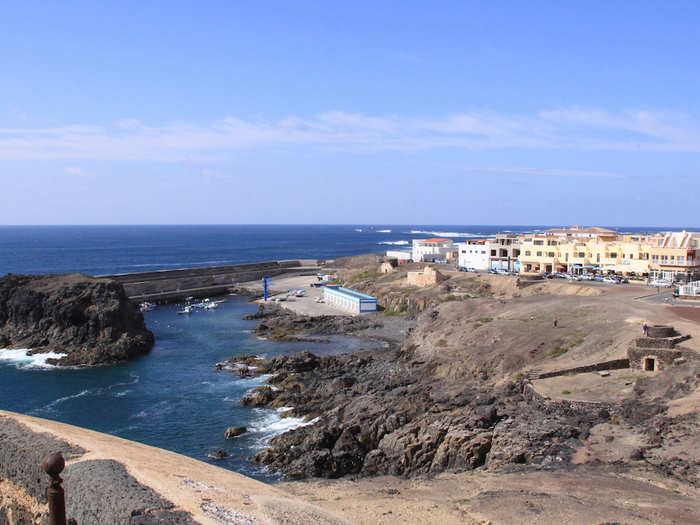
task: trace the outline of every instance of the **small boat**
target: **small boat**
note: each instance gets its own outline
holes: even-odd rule
[[[178,311],[177,314],[191,314],[193,309],[192,308],[192,307],[188,305],[187,307],[186,305],[182,311]]]
[[[209,310],[215,309],[218,308],[219,304],[216,302],[208,302],[204,307],[204,309]]]
[[[297,297],[301,297],[305,296],[306,292],[306,291],[302,289],[298,289],[297,291],[296,289],[295,296]]]
[[[142,302],[139,306],[139,308],[141,312],[146,312],[154,310],[156,308],[156,304],[145,301],[146,302]]]

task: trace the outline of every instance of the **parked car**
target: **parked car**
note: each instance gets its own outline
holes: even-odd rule
[[[603,282],[604,278],[602,275],[595,275],[593,279],[595,281],[599,282]]]
[[[664,288],[672,287],[672,282],[667,280],[658,279],[650,282],[650,286],[661,287],[666,287]]]
[[[475,268],[471,267],[467,267],[466,270],[468,272],[475,273],[478,271]]]
[[[581,280],[587,281],[591,281],[594,280],[594,276],[590,274],[584,274],[580,276]]]
[[[611,276],[607,276],[603,278],[603,282],[610,284],[620,284],[619,281],[615,278]]]
[[[497,274],[498,272],[497,270],[493,269],[489,269],[487,273],[492,274]]]

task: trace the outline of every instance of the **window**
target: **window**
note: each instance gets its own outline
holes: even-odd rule
[[[538,246],[542,246],[543,245],[543,241],[541,240],[535,240],[534,243],[534,245]]]
[[[677,258],[677,262],[680,266],[681,265],[685,264],[685,257],[683,256],[678,256]]]
[[[609,254],[609,258],[617,258],[617,254],[616,252],[612,252]]]
[[[497,256],[496,255],[496,250],[494,249],[495,250],[490,250],[490,255],[493,257]]]
[[[577,255],[577,257],[582,258],[586,257],[585,256],[585,252],[578,252]]]
[[[548,257],[554,257],[555,253],[554,255],[554,252],[548,252]]]
[[[531,254],[531,252],[529,251],[525,251],[525,255],[528,256],[532,255]]]
[[[542,256],[542,252],[540,251],[538,251],[537,254],[538,257]]]
[[[600,254],[598,253],[596,257],[596,262],[598,262],[599,264],[600,260]]]

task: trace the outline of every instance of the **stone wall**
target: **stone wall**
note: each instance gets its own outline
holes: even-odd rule
[[[545,373],[538,375],[537,379],[542,379],[566,375],[600,371],[630,368],[630,363],[629,359],[619,359],[610,361],[603,362],[550,372]]]
[[[682,351],[678,349],[658,348],[646,348],[632,347],[628,349],[628,355],[630,363],[630,368],[634,368],[654,372],[658,371],[673,365],[673,360],[682,356]],[[645,359],[654,359],[653,366],[650,368],[645,366]]]
[[[423,271],[413,272],[407,272],[407,278],[408,284],[419,287],[424,287],[436,284],[447,279],[447,277],[443,275],[438,271],[430,267],[426,266]]]
[[[539,393],[528,380],[524,380],[522,384],[522,390],[523,396],[528,403],[544,411],[557,411],[566,414],[574,414],[589,413],[592,411],[600,411],[605,410],[610,415],[615,415],[620,412],[621,408],[617,403],[600,402],[590,401],[564,400],[557,401],[550,398]]]
[[[65,492],[67,519],[76,519],[79,525],[100,525],[113,524],[146,525],[157,524],[192,525],[196,523],[188,513],[174,510],[174,505],[129,475],[123,465],[113,460],[79,460],[86,451],[48,434],[34,432],[26,426],[8,417],[0,416],[0,525],[48,525],[48,513],[45,494],[49,478],[40,467],[43,457],[54,452],[61,452],[66,460],[78,460],[68,465],[61,475]]]
[[[275,261],[224,266],[193,268],[112,275],[108,277],[121,283],[130,298],[137,300],[155,300],[159,302],[166,302],[180,299],[189,294],[197,296],[192,290],[211,287],[211,291],[203,291],[204,295],[225,292],[227,288],[237,283],[260,280],[264,277],[273,277],[293,272],[298,272],[311,275],[316,273],[317,269],[301,269],[301,261]]]

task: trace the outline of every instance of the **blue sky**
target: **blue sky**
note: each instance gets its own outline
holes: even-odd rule
[[[698,226],[700,147],[700,41],[697,37],[698,2],[347,2],[80,2],[39,2],[5,2],[0,20],[0,224],[250,223],[575,224]]]

